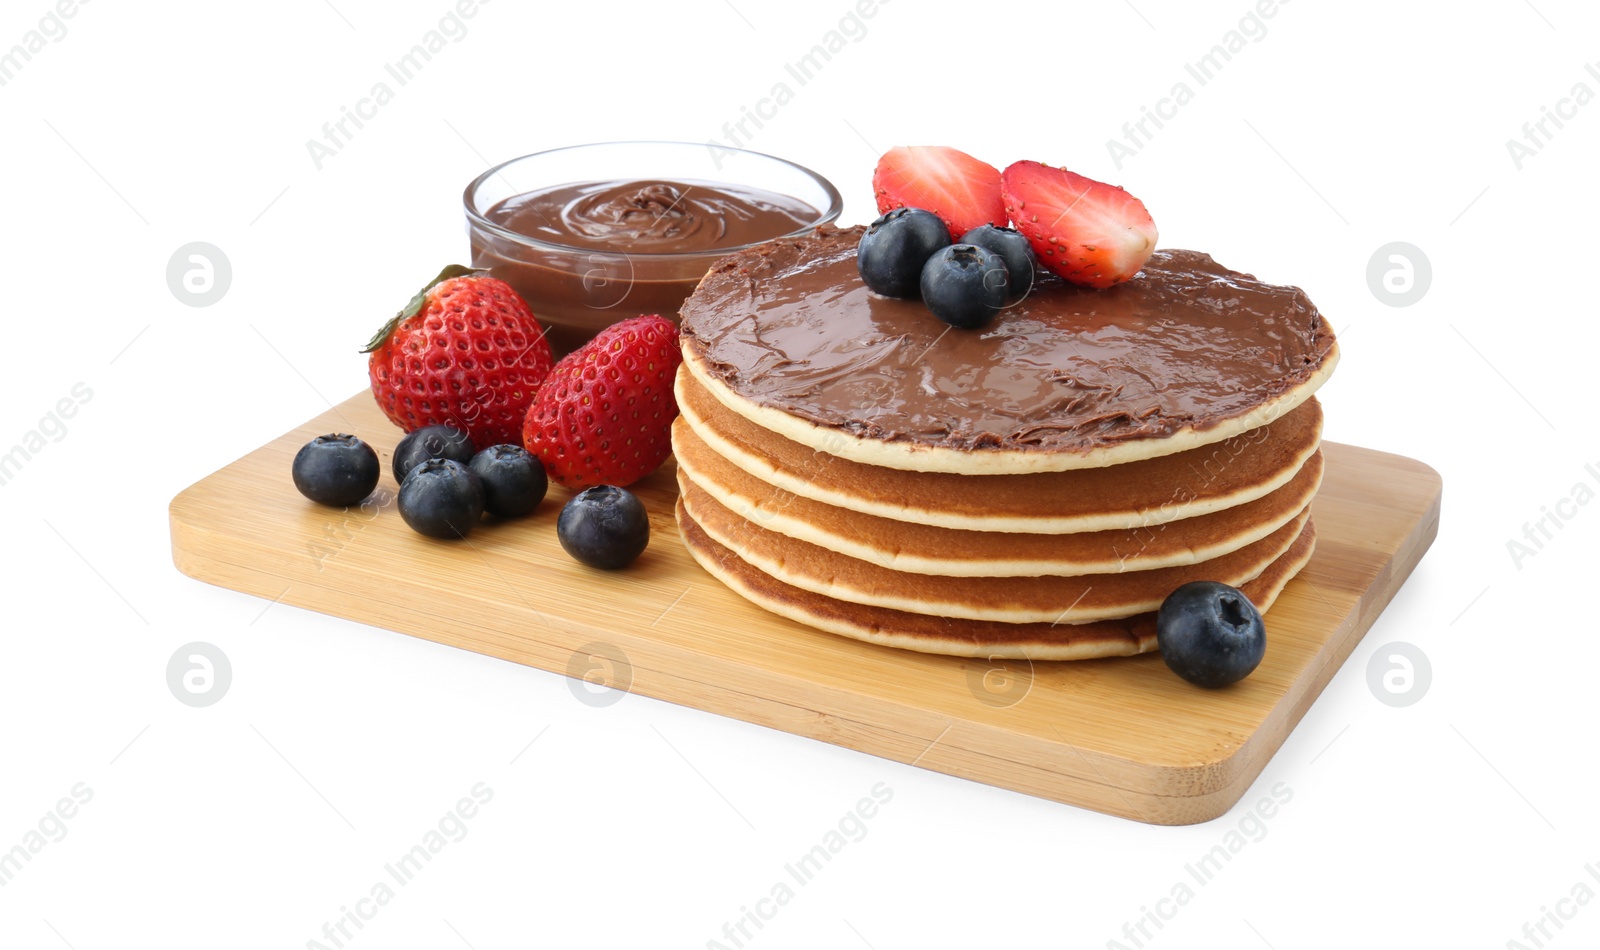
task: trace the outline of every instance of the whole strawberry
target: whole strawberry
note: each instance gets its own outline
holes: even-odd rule
[[[646,315],[613,324],[555,366],[527,412],[523,435],[525,448],[541,459],[550,478],[569,488],[581,489],[603,484],[625,487],[658,468],[670,452],[670,427],[678,412],[673,391],[674,376],[681,361],[677,326],[660,316]]]
[[[373,395],[388,418],[408,433],[428,425],[451,425],[469,432],[477,449],[518,441],[526,411],[551,369],[552,355],[542,327],[519,295],[506,283],[463,266],[448,266],[375,335],[363,351],[369,354],[369,373]]]

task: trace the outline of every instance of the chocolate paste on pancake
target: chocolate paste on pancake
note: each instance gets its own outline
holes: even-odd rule
[[[855,255],[863,227],[823,230],[809,237],[772,241],[716,263],[680,311],[683,336],[713,376],[745,399],[860,437],[950,448],[1081,452],[1134,439],[1162,438],[1186,427],[1204,430],[1253,410],[1314,376],[1335,345],[1331,329],[1304,292],[1224,268],[1202,252],[1158,249],[1134,279],[1106,290],[1079,288],[1046,274],[1027,297],[978,330],[949,329],[918,300],[894,300],[869,292],[858,276]]]

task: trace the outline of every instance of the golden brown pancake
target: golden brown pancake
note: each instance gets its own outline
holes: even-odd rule
[[[1319,447],[1323,416],[1319,401],[1312,397],[1280,419],[1236,437],[1191,451],[1113,467],[1066,472],[1013,475],[970,475],[905,472],[868,465],[830,455],[776,435],[721,405],[680,369],[675,393],[684,424],[710,449],[764,483],[819,502],[881,517],[955,529],[1050,534],[1145,527],[1200,516],[1252,501],[1287,484]]]
[[[708,449],[681,418],[675,422],[673,437],[680,481],[686,479],[728,508],[764,528],[897,571],[948,576],[1019,576],[1097,574],[1157,569],[1192,564],[1223,555],[1260,540],[1296,517],[1312,501],[1324,471],[1321,454],[1317,452],[1287,485],[1253,501],[1207,515],[1140,528],[1069,534],[1014,533],[959,530],[878,517],[828,505],[770,486]]]
[[[683,542],[697,562],[741,596],[767,610],[819,630],[885,646],[953,656],[1027,658],[1033,660],[1076,660],[1133,655],[1156,649],[1155,614],[1145,613],[1127,619],[1073,624],[1030,623],[1018,624],[940,617],[844,602],[789,585],[755,568],[709,536],[689,517],[680,499],[676,513]],[[1288,582],[1310,560],[1315,544],[1315,524],[1309,520],[1290,548],[1240,590],[1265,613]]]
[[[1192,580],[1211,580],[1238,586],[1254,578],[1290,547],[1309,517],[1309,508],[1264,539],[1203,563],[1148,571],[1056,577],[947,577],[896,571],[763,528],[732,511],[691,482],[680,478],[680,499],[689,515],[710,537],[729,548],[753,566],[793,586],[849,602],[925,614],[1012,623],[1075,623],[1124,617],[1156,609],[1172,590]]]

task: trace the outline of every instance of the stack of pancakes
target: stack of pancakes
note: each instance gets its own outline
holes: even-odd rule
[[[681,311],[685,362],[676,380],[680,417],[673,427],[682,537],[696,560],[735,591],[771,611],[834,633],[907,649],[958,655],[1074,659],[1139,653],[1155,648],[1154,611],[1174,588],[1197,579],[1237,585],[1264,611],[1311,555],[1315,537],[1309,507],[1322,478],[1321,407],[1312,395],[1334,368],[1338,349],[1328,326],[1303,293],[1225,269],[1195,251],[1158,251],[1134,281],[1098,292],[1047,278],[980,331],[948,329],[916,301],[882,299],[861,285],[853,259],[861,229],[827,230],[809,238],[778,241],[727,258],[711,270]]]

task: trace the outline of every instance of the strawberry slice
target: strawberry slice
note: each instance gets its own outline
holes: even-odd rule
[[[1101,289],[1133,278],[1154,250],[1158,235],[1153,219],[1141,201],[1120,187],[1096,181],[1061,168],[1053,168],[1034,161],[1019,161],[1007,167],[1001,177],[1005,209],[1014,227],[1028,239],[1042,265],[1070,282]]]
[[[919,208],[937,214],[950,229],[953,240],[984,223],[1005,226],[1006,215],[1001,193],[1001,177],[996,168],[954,148],[943,146],[898,146],[884,153],[875,169],[872,183],[880,215],[899,207]]]

